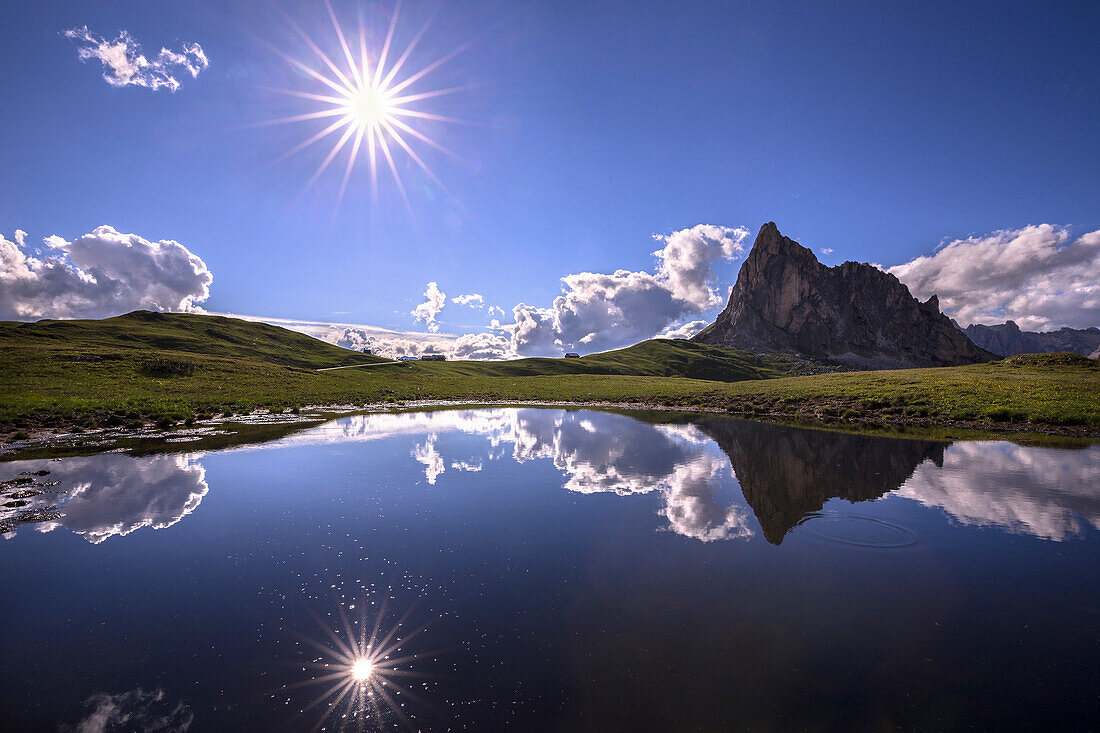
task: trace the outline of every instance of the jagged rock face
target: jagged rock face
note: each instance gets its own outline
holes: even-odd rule
[[[1087,358],[1100,360],[1100,346],[1098,346],[1097,349],[1087,356],[1089,357]]]
[[[1088,356],[1100,348],[1100,329],[1094,327],[1087,329],[1064,328],[1051,332],[1034,332],[1022,331],[1014,321],[1008,321],[1003,324],[993,326],[974,324],[962,329],[975,344],[989,351],[1002,356],[1010,356],[1027,353],[1072,352]]]
[[[728,456],[745,498],[760,524],[766,539],[776,546],[807,514],[820,510],[831,498],[841,498],[853,503],[877,499],[902,485],[926,459],[942,466],[947,443],[866,436],[793,428],[739,420],[706,418],[699,422],[699,427],[714,440]]]
[[[762,226],[750,254],[742,266],[728,304],[715,321],[692,340],[764,353],[773,352],[792,353],[815,359],[835,360],[862,368],[892,368],[918,366],[944,366],[985,362],[996,358],[975,345],[940,312],[936,296],[921,304],[896,277],[867,264],[848,262],[833,268],[821,264],[810,250],[781,235],[773,222]]]

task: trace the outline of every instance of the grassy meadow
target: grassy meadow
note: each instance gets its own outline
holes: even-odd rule
[[[778,359],[682,341],[651,340],[630,348],[574,359],[525,359],[508,362],[393,362],[345,350],[275,326],[207,316],[138,313],[102,321],[53,321],[30,324],[0,323],[0,440],[23,437],[37,430],[168,424],[219,414],[333,404],[392,404],[428,400],[572,402],[709,409],[762,418],[794,419],[831,424],[966,425],[979,428],[1066,432],[1100,436],[1100,363],[1070,354],[1026,355],[975,366],[866,372],[812,373],[814,366],[794,359]],[[363,367],[323,371],[319,368],[350,365]]]

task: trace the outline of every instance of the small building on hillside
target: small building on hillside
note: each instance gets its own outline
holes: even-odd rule
[[[579,354],[575,352],[569,352],[564,355],[564,358],[580,358]]]
[[[398,359],[400,361],[413,361],[418,360],[418,357],[414,356],[399,356]]]
[[[421,361],[445,361],[446,359],[445,355],[441,354],[425,354],[421,356]]]

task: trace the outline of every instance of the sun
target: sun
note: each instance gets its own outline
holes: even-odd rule
[[[270,48],[315,84],[316,89],[277,89],[273,91],[318,103],[319,109],[269,121],[263,124],[322,122],[322,128],[279,158],[283,160],[327,138],[335,141],[306,186],[312,185],[344,150],[348,151],[337,206],[343,197],[356,162],[364,152],[369,165],[372,194],[377,194],[379,160],[384,160],[407,207],[409,202],[395,157],[405,155],[434,182],[442,188],[442,183],[413,146],[425,145],[448,155],[454,154],[419,128],[426,121],[445,123],[464,122],[455,118],[436,114],[420,107],[424,101],[460,91],[466,87],[455,87],[419,90],[425,79],[465,48],[460,47],[411,73],[406,73],[406,65],[427,29],[426,24],[402,50],[395,47],[394,36],[398,18],[398,8],[391,14],[389,27],[379,51],[375,55],[370,49],[368,29],[360,22],[357,35],[349,41],[328,0],[324,2],[334,30],[334,52],[327,53],[287,16],[287,21],[317,57],[313,65],[275,48]]]
[[[392,124],[392,116],[389,103],[385,96],[372,86],[366,86],[357,89],[347,98],[346,113],[358,130],[372,129],[376,134]]]

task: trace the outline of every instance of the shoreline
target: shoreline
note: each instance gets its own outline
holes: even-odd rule
[[[507,407],[564,408],[680,413],[721,416],[777,425],[909,439],[1038,441],[1064,439],[1100,441],[1100,430],[1094,427],[1035,423],[999,423],[993,426],[987,422],[928,417],[881,415],[843,418],[814,411],[770,412],[740,411],[694,405],[686,406],[648,402],[528,400],[430,400],[367,403],[361,406],[346,404],[309,404],[293,412],[275,412],[261,408],[236,415],[178,422],[165,426],[121,427],[83,430],[77,425],[36,429],[17,441],[0,441],[0,461],[8,460],[25,450],[40,450],[108,439],[164,439],[186,434],[189,429],[233,425],[271,425],[298,422],[324,422],[346,415],[386,412],[412,412],[438,408],[445,409]]]

